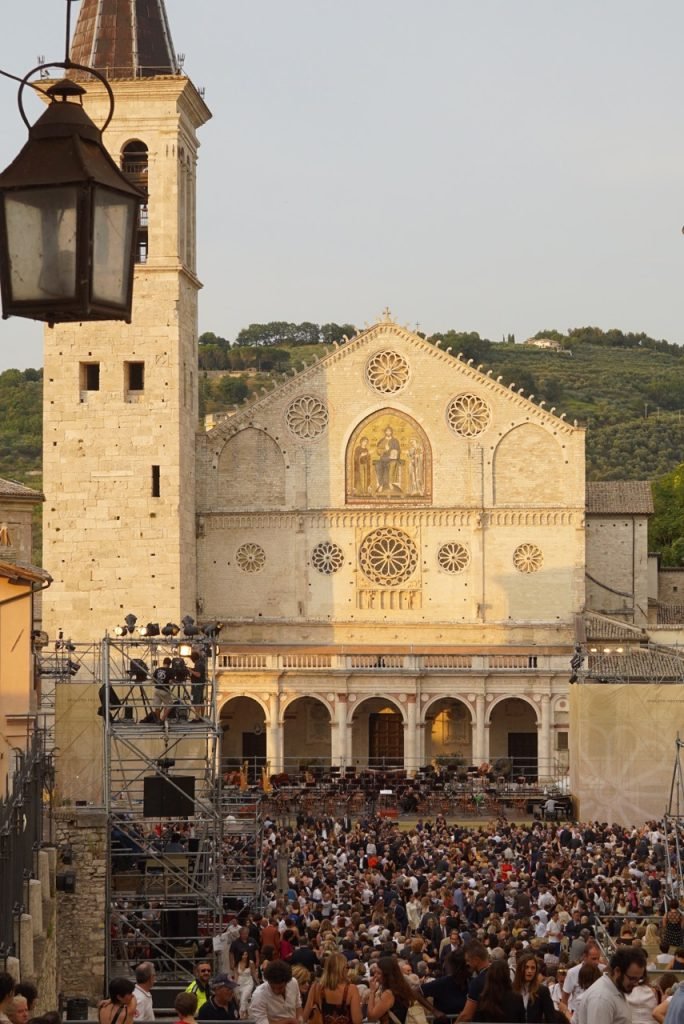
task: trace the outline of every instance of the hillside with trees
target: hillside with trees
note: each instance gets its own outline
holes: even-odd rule
[[[684,348],[646,335],[584,326],[563,332],[553,329],[541,330],[534,338],[556,346],[552,348],[516,343],[511,334],[498,343],[473,332],[446,331],[428,336],[426,340],[491,372],[493,377],[552,409],[587,428],[587,478],[593,480],[661,478],[654,490],[658,511],[651,528],[652,550],[661,550],[668,565],[684,563]],[[293,374],[357,333],[354,325],[273,322],[246,326],[232,341],[208,331],[199,338],[200,404],[201,413],[229,413],[286,374]],[[41,488],[42,369],[8,370],[0,375],[0,475]]]

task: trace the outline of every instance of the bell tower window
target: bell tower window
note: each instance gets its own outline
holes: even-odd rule
[[[136,257],[136,263],[146,263],[148,255],[148,227],[149,223],[148,208],[148,170],[149,156],[147,147],[141,140],[132,140],[123,147],[121,154],[121,167],[123,172],[132,184],[142,192],[145,198],[140,210],[139,223],[137,234]]]

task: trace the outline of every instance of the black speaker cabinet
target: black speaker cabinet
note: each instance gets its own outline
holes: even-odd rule
[[[186,939],[198,937],[198,911],[194,909],[172,909],[162,911],[162,917],[161,924],[163,937],[170,939]]]
[[[154,775],[144,777],[144,817],[149,818],[181,817],[192,816],[194,812],[195,780],[194,776],[174,776]]]

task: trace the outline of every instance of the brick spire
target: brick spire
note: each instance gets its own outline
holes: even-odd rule
[[[164,0],[83,0],[72,44],[71,59],[75,62],[95,68],[111,79],[125,79],[178,73],[178,67],[168,23]]]

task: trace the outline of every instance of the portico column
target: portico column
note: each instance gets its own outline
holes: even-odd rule
[[[475,701],[475,717],[473,725],[473,741],[472,758],[474,764],[480,763],[486,759],[485,744],[485,704],[484,695],[477,695]]]
[[[283,748],[282,727],[279,721],[279,693],[272,693],[269,698],[269,721],[266,740],[266,756],[270,766],[270,772],[275,775],[283,771]]]
[[[538,746],[538,774],[540,778],[549,779],[552,775],[552,760],[550,718],[550,696],[547,694],[541,694],[540,717],[540,725],[538,735],[539,739]]]
[[[337,765],[343,768],[346,767],[348,755],[348,746],[347,742],[348,738],[347,715],[348,702],[346,693],[338,693],[336,696],[336,722],[333,737],[336,741],[333,749],[331,744],[332,762]]]
[[[416,694],[409,694],[407,698],[407,716],[405,728],[404,764],[407,774],[414,776],[417,765],[417,733]]]

